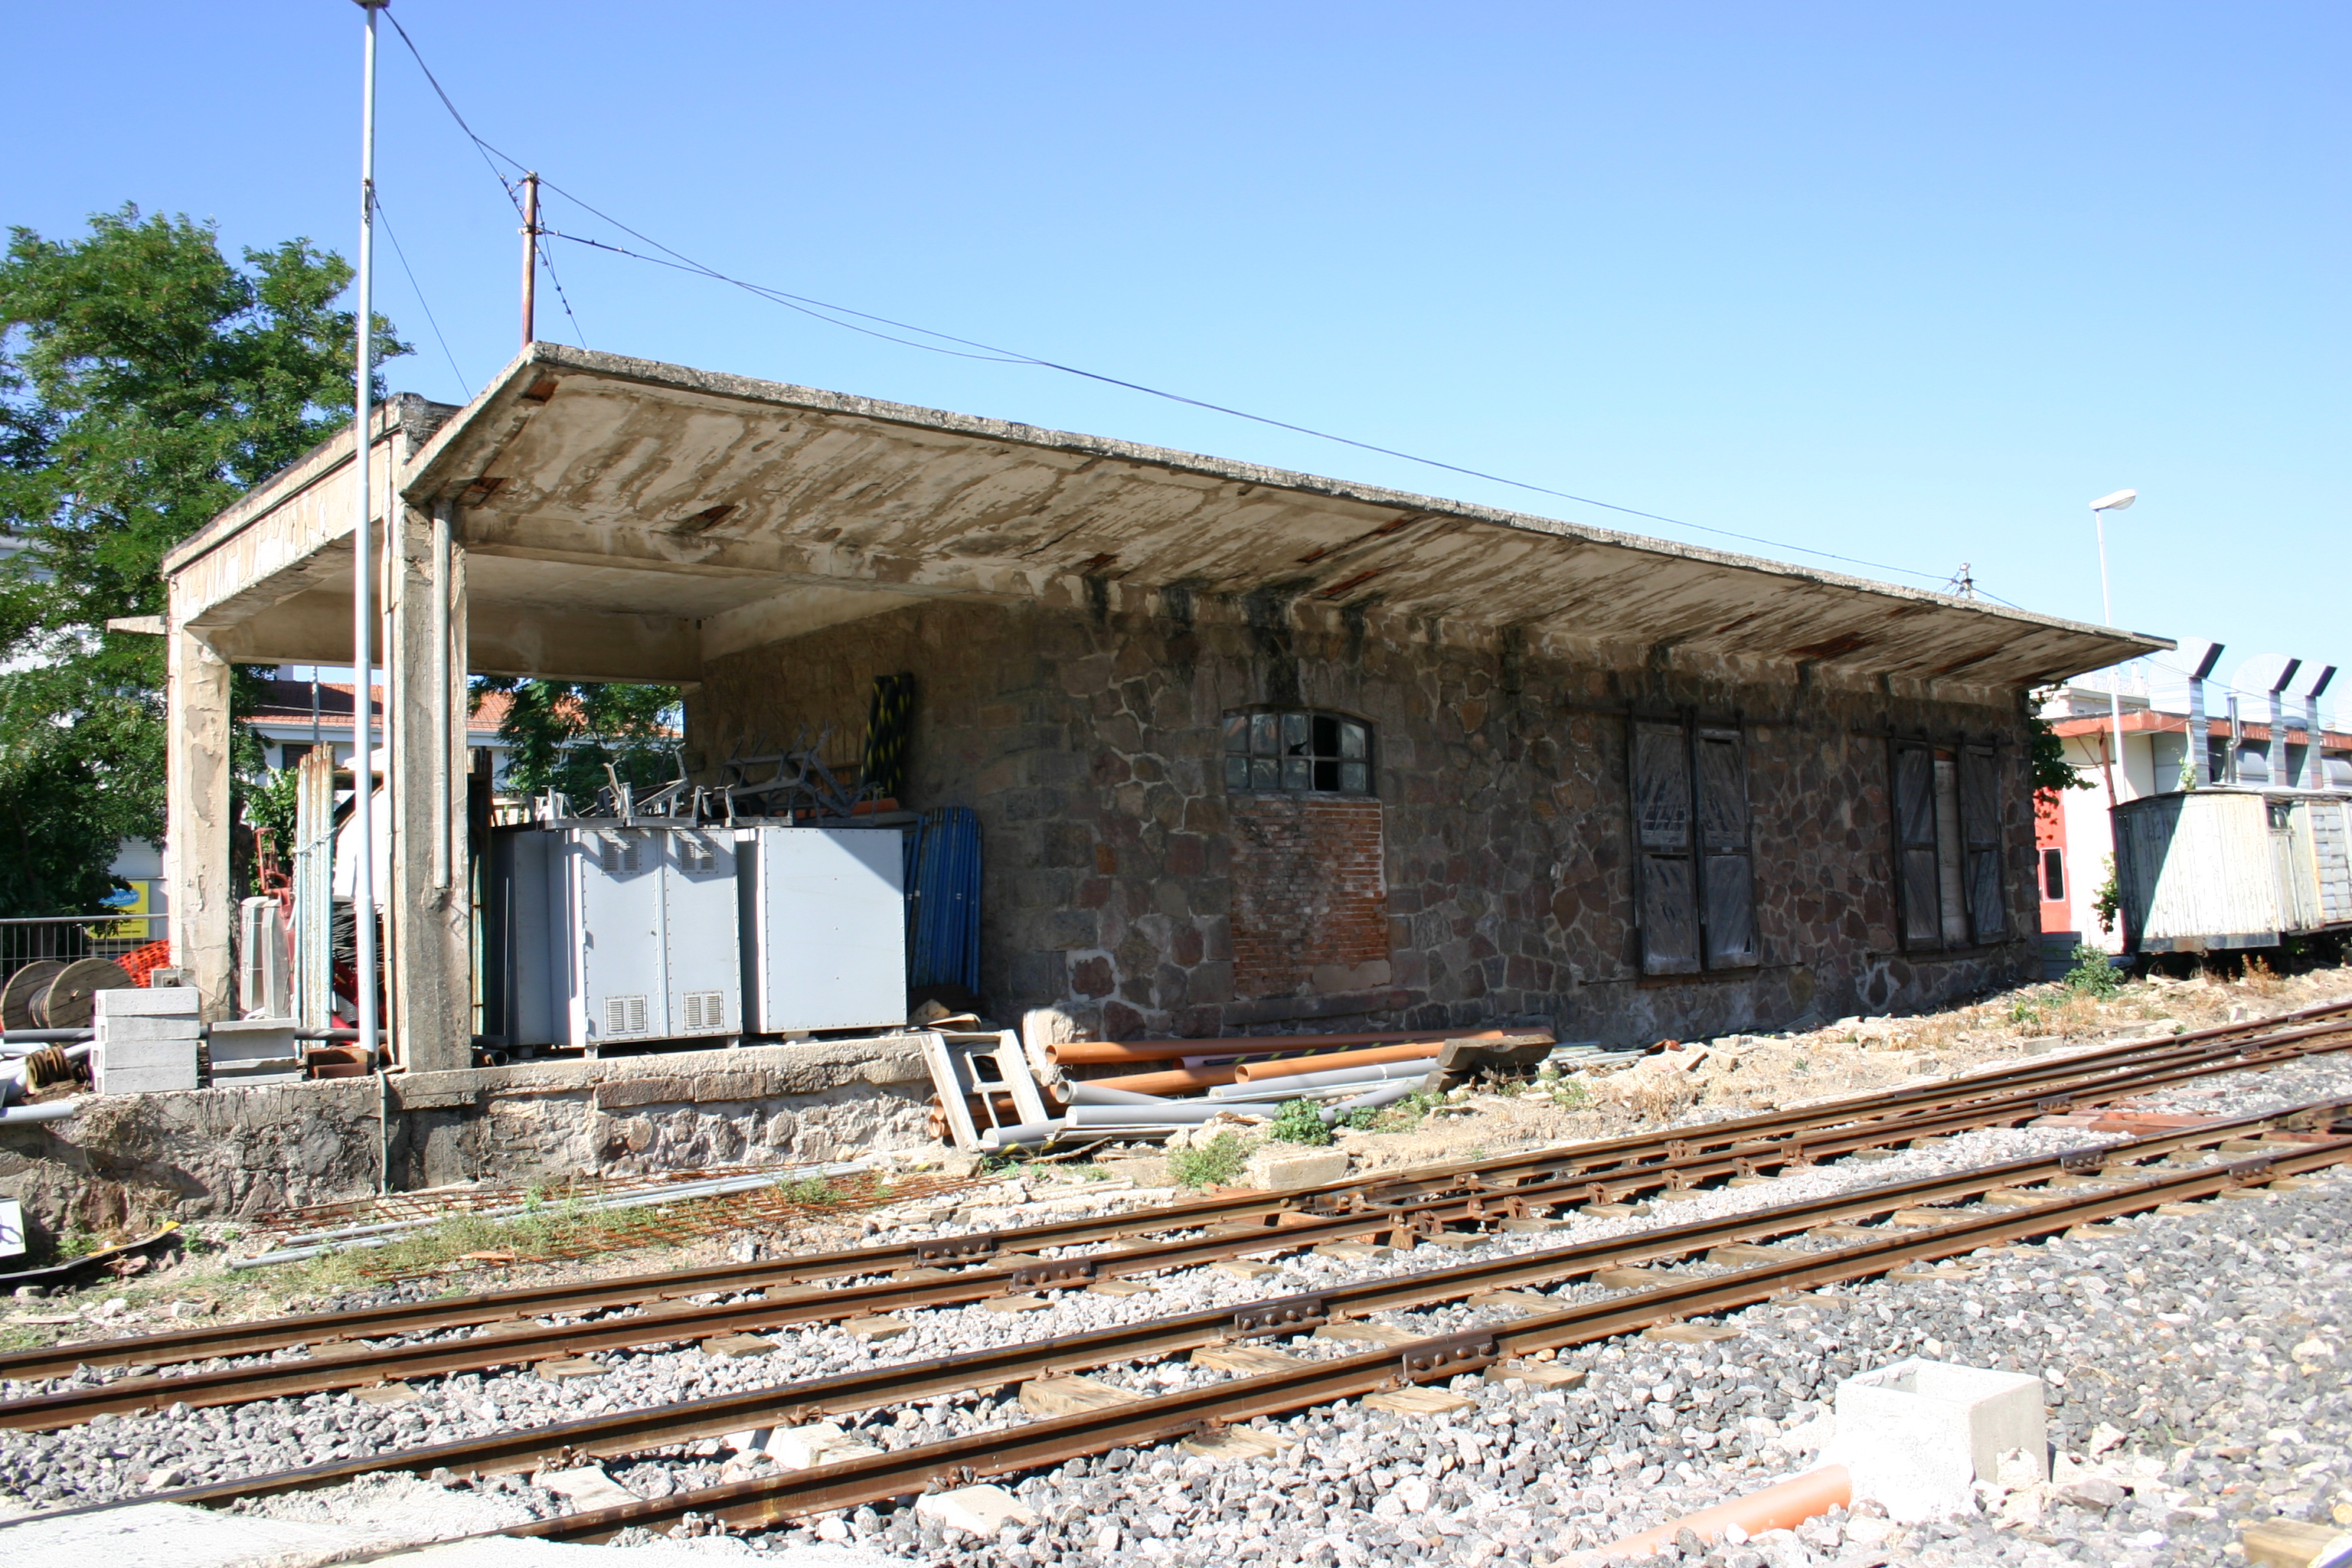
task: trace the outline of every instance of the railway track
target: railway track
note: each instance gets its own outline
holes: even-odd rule
[[[2139,1173],[2092,1188],[2068,1190],[2039,1205],[1896,1232],[1786,1260],[1776,1259],[1486,1327],[1234,1378],[1222,1383],[1071,1415],[1048,1417],[863,1458],[545,1521],[494,1533],[572,1542],[598,1542],[631,1527],[663,1530],[693,1515],[738,1528],[762,1529],[817,1512],[888,1500],[1123,1447],[1147,1445],[1401,1386],[1448,1379],[1543,1351],[1555,1351],[1680,1319],[1718,1313],[1780,1295],[1874,1276],[1903,1265],[1951,1256],[2352,1162],[2352,1135],[2284,1146],[2279,1154],[2168,1173]],[[1289,1334],[1298,1326],[1286,1322],[1254,1331]]]
[[[0,1379],[22,1382],[68,1376],[81,1367],[130,1367],[142,1374],[100,1388],[0,1403],[0,1426],[49,1426],[172,1399],[203,1405],[303,1394],[614,1348],[970,1301],[1044,1286],[1157,1272],[1247,1255],[1270,1229],[1326,1241],[1439,1231],[1454,1224],[1542,1217],[1566,1207],[1703,1184],[2128,1098],[2186,1081],[2352,1047],[2349,1000],[2273,1018],[2117,1046],[1949,1081],[1689,1128],[1362,1178],[1291,1193],[1231,1194],[1121,1215],[780,1259],[171,1331],[0,1355]],[[155,1378],[155,1369],[197,1361],[265,1354],[307,1345],[307,1360]],[[486,1327],[468,1338],[386,1348],[362,1342]],[[1120,1253],[1046,1258],[1036,1254],[1114,1242],[1131,1244]],[[638,1315],[585,1324],[530,1321],[619,1310]],[[762,1300],[695,1304],[688,1297],[757,1291]],[[1214,1233],[1150,1245],[1136,1238],[1213,1227]],[[867,1283],[822,1288],[815,1281],[862,1278]]]
[[[2071,1214],[2070,1203],[2146,1187],[2135,1168],[2142,1163],[2286,1127],[2336,1126],[2352,1134],[2352,1099],[2322,1102],[2091,1148],[1869,1188],[1571,1247],[1517,1254],[1411,1274],[1362,1279],[1308,1294],[1168,1316],[1088,1333],[856,1372],[181,1490],[142,1500],[217,1503],[341,1484],[376,1470],[445,1468],[457,1474],[525,1471],[542,1464],[614,1458],[751,1428],[784,1425],[1236,1342],[1288,1336],[1381,1311],[1436,1306],[1488,1292],[1586,1279],[1602,1269],[1657,1263],[1860,1219],[2038,1187],[2048,1214]],[[2270,1162],[2296,1160],[2319,1148],[2352,1158],[2352,1136],[2320,1142],[2282,1142]],[[2185,1173],[2179,1180],[2256,1180],[2264,1163],[2251,1161]],[[1674,1303],[1660,1317],[1722,1310],[1697,1305],[1678,1286],[1625,1300]],[[1885,1244],[1789,1259],[1789,1266],[1871,1257],[1910,1234],[1890,1227]],[[1259,1253],[1290,1250],[1312,1242],[1303,1232],[1282,1231],[1256,1239]],[[2182,1190],[2156,1179],[2165,1194]]]

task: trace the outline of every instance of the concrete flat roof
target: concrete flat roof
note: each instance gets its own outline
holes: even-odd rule
[[[925,599],[1085,604],[1090,582],[1302,602],[1475,626],[1990,686],[2036,685],[2173,645],[2168,640],[1706,548],[1304,473],[538,342],[440,426],[388,480],[414,506],[452,503],[467,563],[473,668],[487,673],[692,681],[704,660]],[[322,449],[236,505],[166,558],[177,613],[234,659],[347,658],[350,569],[348,461]]]

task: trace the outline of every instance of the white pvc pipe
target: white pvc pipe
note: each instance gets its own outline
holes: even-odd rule
[[[1276,1091],[1294,1099],[1293,1090],[1338,1088],[1403,1079],[1421,1079],[1438,1067],[1434,1057],[1402,1062],[1377,1064],[1294,1075],[1250,1083],[1213,1086],[1206,1092],[1216,1099],[1263,1098]]]
[[[65,1119],[79,1112],[89,1096],[83,1096],[68,1100],[47,1102],[43,1104],[14,1107],[0,1111],[0,1124],[17,1124],[45,1122]]]
[[[1173,1103],[1168,1097],[1116,1089],[1082,1080],[1071,1080],[1069,1085],[1071,1103],[1080,1105],[1164,1105]]]

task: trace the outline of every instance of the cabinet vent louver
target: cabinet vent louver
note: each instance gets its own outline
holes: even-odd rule
[[[599,854],[601,868],[608,875],[635,874],[640,868],[638,840],[633,837],[605,837],[599,840]]]
[[[691,837],[682,837],[679,842],[679,859],[682,869],[690,873],[709,873],[716,867],[716,852],[714,847],[706,841]]]
[[[683,997],[683,1027],[689,1032],[719,1030],[725,1027],[725,994],[719,991],[687,992]]]
[[[604,1034],[608,1037],[646,1034],[649,1026],[647,997],[639,995],[608,996],[605,1005]]]

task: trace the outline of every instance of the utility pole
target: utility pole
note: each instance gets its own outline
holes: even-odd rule
[[[535,285],[537,258],[536,241],[540,233],[539,216],[539,196],[540,176],[533,171],[523,176],[523,238],[521,288],[521,345],[526,351],[535,340]]]
[[[355,950],[356,1045],[372,1058],[378,1040],[377,930],[375,913],[372,699],[374,552],[371,534],[371,455],[373,342],[372,305],[374,195],[373,178],[377,19],[389,0],[356,0],[365,16],[362,129],[361,228],[356,273],[356,318],[353,518],[354,798],[352,826],[358,847],[352,883]]]

